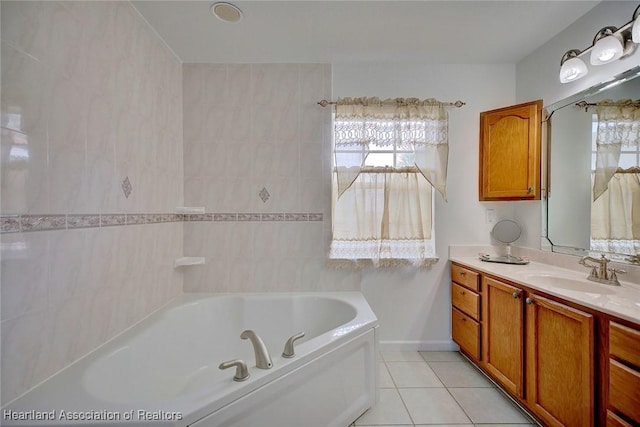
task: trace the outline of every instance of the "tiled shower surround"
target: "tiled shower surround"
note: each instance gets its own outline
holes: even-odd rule
[[[360,272],[324,267],[330,235],[330,111],[315,104],[331,97],[331,66],[318,64],[236,65],[181,64],[128,2],[1,1],[1,49],[1,248],[2,406],[153,312],[181,292],[359,290]],[[183,256],[206,256],[206,264],[174,270],[173,260]],[[175,214],[178,206],[205,206],[205,214]]]
[[[184,64],[183,73],[185,188],[185,205],[204,206],[207,212],[237,214],[237,221],[217,221],[214,213],[213,221],[191,221],[184,223],[184,256],[205,256],[207,264],[185,270],[184,287],[185,292],[227,292],[360,290],[360,271],[332,269],[325,266],[330,236],[331,110],[317,105],[318,101],[331,98],[331,65],[324,64]]]
[[[1,251],[2,405],[8,402],[149,314],[182,292],[183,274],[173,269],[173,260],[183,255],[183,217],[174,215],[175,207],[183,205],[182,65],[128,2],[1,2],[1,208],[2,220]],[[121,185],[128,177],[132,193],[126,198]]]

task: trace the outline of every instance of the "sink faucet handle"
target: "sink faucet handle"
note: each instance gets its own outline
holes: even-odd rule
[[[614,269],[616,268],[611,268],[607,271],[609,271],[609,278],[608,276],[609,283],[620,286],[620,284],[617,277],[617,274],[626,274],[626,270]]]
[[[232,367],[236,367],[235,377],[233,377],[234,381],[238,382],[245,381],[249,376],[249,372],[246,363],[242,360],[238,359],[234,359],[226,362],[224,362],[219,365],[219,369],[224,370],[222,369],[227,369]]]
[[[286,343],[282,355],[282,357],[289,358],[293,358],[295,355],[294,346],[294,342],[299,339],[303,338],[305,335],[304,331],[294,335],[289,338]]]

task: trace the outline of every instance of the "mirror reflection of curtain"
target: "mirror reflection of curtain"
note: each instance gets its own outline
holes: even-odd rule
[[[597,200],[607,189],[609,183],[619,167],[620,154],[623,148],[630,148],[637,147],[640,143],[640,101],[623,100],[621,101],[601,101],[596,104],[597,125],[596,136],[597,153],[596,158],[596,167],[593,188],[593,201]]]
[[[609,181],[607,189],[592,203],[591,214],[591,250],[605,252],[634,255],[640,253],[640,168],[632,168],[629,170],[616,172]]]

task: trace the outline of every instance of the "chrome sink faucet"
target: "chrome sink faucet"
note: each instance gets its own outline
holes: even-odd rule
[[[600,283],[617,286],[621,286],[617,277],[617,273],[627,273],[623,270],[619,270],[614,268],[606,268],[610,260],[603,255],[599,259],[588,256],[586,256],[580,259],[579,264],[592,269],[587,279],[593,281]],[[597,265],[587,263],[586,261],[591,261],[597,263]]]
[[[256,367],[260,369],[271,369],[273,366],[271,358],[266,346],[260,337],[252,330],[244,330],[241,335],[241,339],[249,339],[253,345],[255,356],[256,363]]]

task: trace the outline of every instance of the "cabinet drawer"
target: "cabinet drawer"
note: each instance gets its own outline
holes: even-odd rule
[[[621,364],[614,360],[609,359],[609,406],[637,423],[640,423],[640,372],[631,369]]]
[[[607,411],[606,426],[609,427],[632,427],[632,425],[622,419],[615,414],[608,410]]]
[[[452,339],[460,346],[463,351],[476,360],[480,360],[480,324],[455,308],[452,308]]]
[[[479,291],[479,274],[473,271],[457,265],[451,265],[451,276],[453,281],[470,289],[475,291]]]
[[[610,322],[609,329],[609,338],[610,342],[609,346],[611,355],[637,367],[640,367],[640,331],[638,331],[614,322]]]
[[[476,320],[479,320],[480,295],[462,286],[452,283],[452,304],[461,311],[467,314]]]

